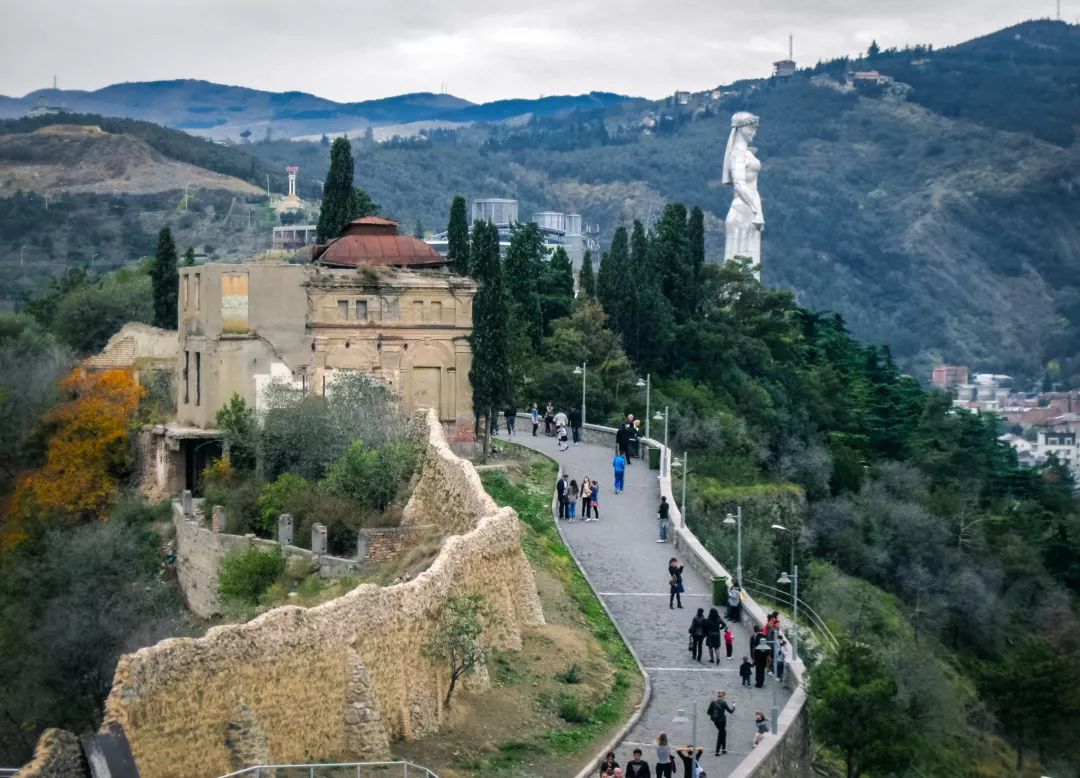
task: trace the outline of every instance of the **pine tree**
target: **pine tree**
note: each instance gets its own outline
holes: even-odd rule
[[[473,232],[471,263],[475,277],[480,287],[473,304],[472,363],[469,375],[473,392],[473,404],[485,457],[489,447],[489,420],[498,407],[509,398],[511,379],[509,360],[511,321],[511,302],[505,286],[504,271],[499,254],[499,231],[493,224],[476,221]]]
[[[424,235],[424,232],[421,220],[417,218],[414,229],[413,236],[418,239],[423,239]]]
[[[320,214],[317,229],[317,243],[324,243],[340,236],[343,229],[351,221],[354,207],[353,179],[354,171],[354,162],[349,141],[344,138],[337,138],[332,142],[330,168],[324,183]]]
[[[451,207],[448,228],[448,251],[447,258],[451,271],[459,275],[465,276],[469,275],[469,230],[467,218],[467,207],[465,198],[459,195],[454,197]]]
[[[626,226],[619,226],[614,233],[610,250],[605,256],[601,266],[602,287],[598,282],[598,295],[601,303],[609,318],[611,329],[620,335],[627,353],[633,358],[638,348],[638,331],[637,324],[638,302],[638,279],[634,277],[631,261],[630,248]]]
[[[632,271],[636,274],[651,272],[650,261],[649,240],[643,224],[640,220],[635,220],[633,224],[630,241],[630,255]]]
[[[539,226],[533,221],[516,228],[510,242],[506,260],[507,287],[515,307],[515,313],[534,350],[540,350],[544,328],[538,288],[543,272],[543,259],[545,252]]]
[[[880,53],[880,48],[875,39],[871,43],[867,51],[867,57],[871,59],[876,58]]]
[[[196,262],[194,248],[190,247],[183,253],[183,266],[188,267],[195,266]]]
[[[596,278],[593,271],[591,251],[586,250],[583,259],[578,281],[578,287],[581,297],[585,299],[596,299]]]
[[[669,300],[678,321],[684,321],[694,310],[696,299],[696,285],[691,260],[686,208],[681,203],[666,205],[658,224],[652,245],[655,266],[664,296]]]
[[[540,297],[543,329],[545,334],[552,334],[550,325],[553,320],[568,316],[572,308],[574,296],[574,284],[572,263],[564,248],[560,246],[553,253],[551,258],[544,267],[540,278],[541,292]]]
[[[157,248],[150,272],[152,286],[153,308],[153,325],[165,329],[176,329],[178,320],[178,303],[179,287],[178,264],[176,248],[169,227],[164,227],[159,233]]]

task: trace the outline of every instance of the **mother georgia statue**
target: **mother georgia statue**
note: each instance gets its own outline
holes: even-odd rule
[[[761,200],[756,186],[761,164],[749,146],[757,131],[760,118],[748,112],[738,112],[733,115],[731,121],[732,128],[727,145],[723,164],[722,183],[734,187],[734,198],[725,221],[725,261],[738,256],[750,258],[758,274],[761,261],[761,234],[764,228],[764,222]]]

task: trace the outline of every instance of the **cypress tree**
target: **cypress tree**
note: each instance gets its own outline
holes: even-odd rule
[[[190,267],[196,264],[195,258],[194,247],[189,247],[183,255],[183,267]]]
[[[551,334],[550,324],[553,320],[570,315],[574,297],[574,284],[572,263],[564,248],[560,245],[553,253],[551,258],[544,268],[540,278],[542,290],[540,297],[543,329],[545,334]]]
[[[587,299],[596,299],[596,278],[593,271],[591,251],[586,250],[583,259],[578,281],[578,287],[582,298]]]
[[[671,304],[677,320],[684,321],[692,312],[696,294],[691,262],[686,208],[680,203],[666,205],[658,224],[653,244],[655,263],[663,294]]]
[[[469,275],[469,232],[466,201],[462,195],[454,196],[451,207],[448,228],[448,251],[447,258],[451,271],[459,275],[465,276]]]
[[[510,242],[506,261],[507,287],[515,306],[515,313],[534,350],[540,350],[544,328],[538,288],[543,274],[543,258],[545,251],[539,227],[534,221],[516,228]]]
[[[697,288],[705,260],[705,242],[704,219],[703,210],[699,207],[695,206],[690,213],[688,230],[690,261],[693,273],[694,287]]]
[[[511,323],[510,318],[510,300],[505,286],[504,271],[499,255],[499,231],[493,224],[477,221],[473,229],[471,265],[479,287],[473,306],[473,332],[470,337],[473,353],[469,376],[473,392],[473,405],[485,457],[489,448],[489,420],[498,407],[508,399],[511,386],[511,377],[509,361]]]
[[[634,277],[631,265],[630,248],[626,226],[619,226],[614,233],[610,250],[605,256],[601,266],[601,278],[604,282],[602,286],[598,284],[599,299],[609,318],[611,329],[621,336],[626,351],[631,355],[636,354],[638,345],[637,319],[638,299],[638,279]]]
[[[324,243],[339,236],[346,225],[351,221],[354,208],[353,177],[354,173],[354,162],[349,141],[345,138],[337,138],[332,142],[330,168],[324,183],[320,214],[317,229],[317,242]]]
[[[165,329],[176,329],[178,322],[178,299],[179,289],[178,262],[176,248],[169,227],[160,229],[156,252],[150,271],[153,302],[153,325]]]
[[[639,274],[652,272],[649,242],[644,226],[640,220],[634,220],[630,241],[630,250],[631,266],[634,273]]]

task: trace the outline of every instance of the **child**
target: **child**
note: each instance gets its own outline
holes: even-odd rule
[[[592,521],[599,521],[599,512],[598,503],[600,492],[599,481],[592,481],[590,507],[593,514]]]
[[[621,453],[617,453],[613,460],[614,482],[614,489],[616,495],[623,491],[623,486],[625,471],[627,460]]]
[[[764,713],[759,711],[755,713],[755,725],[756,731],[753,744],[755,747],[764,739],[765,735],[769,733],[769,725],[765,718]]]
[[[567,494],[568,501],[567,506],[567,517],[570,522],[574,522],[575,518],[576,503],[580,493],[576,480],[571,479]]]
[[[568,449],[568,435],[565,425],[559,425],[557,430],[558,438],[558,448],[560,451],[564,451]]]
[[[739,668],[740,676],[742,680],[742,686],[747,687],[751,687],[751,678],[753,670],[753,665],[750,661],[748,656],[744,656],[742,663]]]
[[[582,508],[583,519],[587,521],[591,518],[591,480],[587,475],[583,480],[581,488]]]
[[[729,626],[725,628],[723,635],[726,651],[727,660],[733,659],[733,654],[734,634]],[[573,486],[572,482],[571,486]]]

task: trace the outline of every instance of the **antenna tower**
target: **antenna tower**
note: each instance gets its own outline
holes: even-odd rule
[[[789,34],[789,60],[793,60],[793,34]]]

